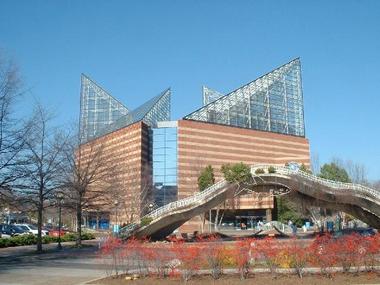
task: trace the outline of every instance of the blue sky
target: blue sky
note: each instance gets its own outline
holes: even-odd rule
[[[328,161],[333,157],[352,160],[367,165],[370,179],[380,179],[380,70],[380,1],[156,1],[14,1],[1,0],[0,5],[0,48],[17,62],[29,91],[23,102],[23,110],[28,111],[35,98],[54,111],[61,125],[78,119],[80,78],[82,72],[88,75],[131,109],[170,86],[172,90],[172,119],[178,119],[199,107],[201,103],[201,86],[205,85],[222,92],[226,93],[287,62],[296,57],[301,57],[303,76],[306,134],[310,141],[312,153],[318,153],[321,163]]]

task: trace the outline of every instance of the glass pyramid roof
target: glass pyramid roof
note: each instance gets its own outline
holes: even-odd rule
[[[166,121],[170,120],[170,108],[171,90],[167,89],[151,99],[119,119],[115,122],[111,124],[100,130],[98,135],[100,136],[135,123],[141,121],[152,127],[156,127],[158,121]]]
[[[81,88],[80,111],[80,135],[81,141],[87,141],[95,136],[99,130],[112,123],[128,113],[128,109],[121,103],[88,77],[82,73],[81,78]]]
[[[158,121],[165,121],[170,120],[170,104],[171,90],[167,89],[134,110],[131,111],[97,84],[84,74],[81,74],[81,95],[80,118],[80,134],[81,144],[90,140],[137,122],[143,121],[150,126],[155,127]]]
[[[222,97],[225,95],[217,91],[211,89],[205,86],[204,85],[202,89],[203,101],[203,106],[204,106]]]
[[[215,98],[214,94],[206,96],[205,103],[209,102],[208,104],[188,115],[184,119],[227,125],[293,135],[305,137],[304,123],[303,102],[301,75],[301,66],[299,58],[297,58],[284,65],[235,90],[226,95],[220,97],[211,102],[211,98]]]

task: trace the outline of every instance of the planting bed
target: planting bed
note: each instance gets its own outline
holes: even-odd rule
[[[216,237],[210,237],[194,243],[186,243],[173,241],[169,243],[154,243],[133,239],[123,242],[118,239],[110,237],[103,245],[100,251],[100,256],[108,267],[107,273],[111,279],[102,280],[108,284],[120,284],[133,281],[124,278],[112,279],[111,275],[136,274],[144,278],[132,282],[139,284],[176,284],[181,281],[191,284],[208,284],[209,277],[219,284],[233,284],[238,280],[242,280],[240,284],[249,284],[244,279],[252,281],[256,284],[315,284],[350,284],[365,284],[366,280],[371,280],[370,284],[380,284],[379,272],[380,266],[380,234],[368,237],[363,237],[355,234],[337,239],[329,235],[320,236],[313,240],[308,241],[296,239],[284,240],[277,240],[272,238],[258,239],[251,238],[238,240],[234,242],[224,242]]]
[[[210,284],[227,285],[239,284],[244,285],[248,284],[263,285],[299,285],[303,284],[314,285],[336,285],[359,284],[380,284],[380,275],[375,273],[362,273],[358,275],[352,274],[334,274],[331,279],[320,275],[306,275],[301,279],[294,275],[279,275],[276,279],[267,274],[257,274],[244,280],[240,280],[239,276],[223,276],[219,279],[215,280],[209,276],[198,276],[186,282],[186,284],[192,285],[206,285]],[[148,285],[185,284],[183,280],[179,278],[170,278],[160,279],[152,277],[139,279],[131,281],[132,280],[125,280],[124,276],[120,276],[117,278],[110,277],[90,283],[88,284],[117,285],[131,284],[136,285]]]

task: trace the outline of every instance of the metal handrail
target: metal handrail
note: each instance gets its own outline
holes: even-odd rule
[[[201,201],[207,198],[209,198],[207,200],[214,197],[217,192],[219,194],[217,190],[226,185],[228,183],[224,180],[221,180],[204,190],[204,191],[196,193],[196,194],[170,203],[158,208],[144,216],[144,217],[151,218],[155,219],[165,213],[167,213],[171,212],[175,209],[178,208],[182,208],[193,204],[193,203]],[[206,197],[210,194],[215,194],[210,196],[212,197]]]
[[[228,184],[226,180],[223,179],[207,188],[206,189],[191,196],[172,202],[165,205],[156,209],[142,217],[139,219],[141,220],[149,218],[154,220],[167,214],[171,214],[174,210],[187,207],[200,202],[206,201],[206,202],[210,200],[220,193],[219,189],[221,189]],[[131,224],[119,230],[127,235],[134,230],[139,227],[139,224]]]
[[[313,175],[299,169],[292,169],[286,166],[280,166],[264,164],[256,165],[251,166],[251,172],[254,176],[267,175],[296,175],[311,181],[319,183],[328,187],[334,190],[344,190],[342,189],[353,190],[359,192],[365,196],[371,196],[380,199],[380,192],[365,186],[359,184],[338,182],[336,181],[330,180]],[[140,220],[146,218],[154,220],[171,213],[176,210],[211,200],[211,199],[220,194],[220,189],[227,185],[227,181],[223,179],[204,190],[193,195],[170,203],[156,209],[142,217]],[[141,226],[137,223],[133,223],[121,229],[121,231],[127,235]],[[260,168],[268,172],[261,174],[255,174],[255,171]],[[275,169],[275,173],[269,173],[268,169],[271,167]]]
[[[288,225],[285,224],[278,221],[271,221],[263,225],[263,229],[266,230],[268,230],[276,228],[284,233],[286,233],[288,234],[293,232],[292,228]]]
[[[257,176],[264,175],[264,174],[255,174],[255,171],[260,168],[264,170],[270,168],[268,167],[272,167],[277,171],[273,175],[279,174],[286,175],[296,175],[307,179],[310,181],[316,182],[329,187],[330,189],[339,190],[347,189],[348,190],[354,190],[360,192],[366,196],[370,195],[371,196],[377,198],[375,199],[380,199],[380,191],[358,184],[353,183],[349,183],[339,182],[319,177],[301,170],[299,169],[293,170],[288,167],[284,166],[277,166],[262,164],[264,165],[255,165],[251,167],[251,173]],[[267,175],[273,173],[264,173]]]

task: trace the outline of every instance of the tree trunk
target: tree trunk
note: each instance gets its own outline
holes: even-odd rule
[[[209,213],[209,231],[211,234],[212,230],[212,212],[210,208]]]
[[[205,219],[205,213],[200,214],[199,216],[201,220],[201,233],[204,233]]]
[[[216,210],[216,212],[214,224],[214,230],[215,232],[218,231],[218,226],[219,212],[220,210],[219,205]]]
[[[80,200],[77,206],[76,212],[77,220],[77,230],[76,245],[77,247],[81,247],[81,236],[82,232],[81,231],[82,213],[82,207],[81,202]]]
[[[220,226],[223,220],[225,212],[225,209],[224,209],[221,216],[219,220],[218,226]]]
[[[40,191],[40,194],[38,208],[38,226],[37,243],[37,252],[40,253],[42,252],[42,228],[43,210],[43,202],[42,191]]]

